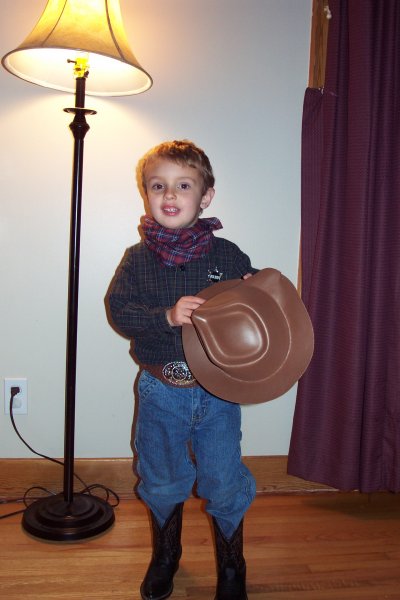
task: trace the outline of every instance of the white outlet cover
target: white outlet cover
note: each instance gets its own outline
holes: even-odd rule
[[[20,392],[14,397],[13,404],[13,415],[22,414],[28,414],[28,403],[27,382],[27,378],[4,378],[4,414],[10,414],[10,407],[11,387],[20,387]]]

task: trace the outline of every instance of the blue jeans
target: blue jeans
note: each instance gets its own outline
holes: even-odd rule
[[[135,445],[138,455],[137,471],[140,478],[138,493],[151,510],[161,526],[172,512],[176,504],[185,501],[190,495],[197,479],[197,494],[206,500],[206,511],[215,518],[227,539],[234,533],[255,495],[255,479],[241,460],[241,412],[240,405],[216,398],[201,387],[183,388],[173,387],[163,383],[146,371],[142,371],[138,384],[139,406],[135,437]],[[196,459],[193,463],[189,450],[189,441]]]

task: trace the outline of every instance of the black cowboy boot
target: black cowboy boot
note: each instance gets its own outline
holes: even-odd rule
[[[227,539],[221,530],[215,518],[213,517],[213,522],[215,537],[218,576],[215,600],[247,600],[246,585],[246,564],[243,555],[243,519],[230,539]]]
[[[161,528],[153,514],[150,510],[152,528],[153,542],[153,548],[152,559],[140,589],[141,596],[143,600],[162,600],[168,598],[171,594],[173,590],[173,577],[178,569],[180,557],[182,553],[181,540],[182,517],[183,503],[179,503],[175,508],[167,520]]]

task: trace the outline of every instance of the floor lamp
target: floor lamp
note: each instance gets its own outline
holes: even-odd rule
[[[118,0],[49,0],[36,26],[19,47],[3,56],[2,64],[10,73],[35,84],[75,94],[75,106],[64,110],[75,115],[70,125],[74,140],[73,169],[72,173],[67,325],[65,399],[64,476],[63,493],[35,501],[24,512],[22,525],[25,530],[38,538],[57,541],[68,541],[84,539],[106,531],[114,523],[114,512],[112,507],[102,499],[90,494],[73,492],[74,473],[75,401],[76,378],[80,234],[84,138],[89,128],[85,116],[96,112],[85,108],[85,94],[104,96],[120,96],[140,93],[150,88],[152,84],[151,78],[140,65],[130,49],[124,29]]]

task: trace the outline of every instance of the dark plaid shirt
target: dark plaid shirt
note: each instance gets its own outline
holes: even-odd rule
[[[170,327],[165,314],[166,309],[172,307],[181,296],[195,295],[201,290],[218,281],[239,278],[249,272],[254,273],[258,271],[251,266],[249,257],[231,242],[222,238],[214,237],[212,249],[205,257],[191,261],[184,265],[168,267],[161,265],[152,251],[147,248],[142,241],[127,250],[117,270],[111,285],[108,297],[110,315],[115,326],[119,332],[133,341],[133,351],[139,363],[162,365],[172,361],[185,361],[180,327]]]

